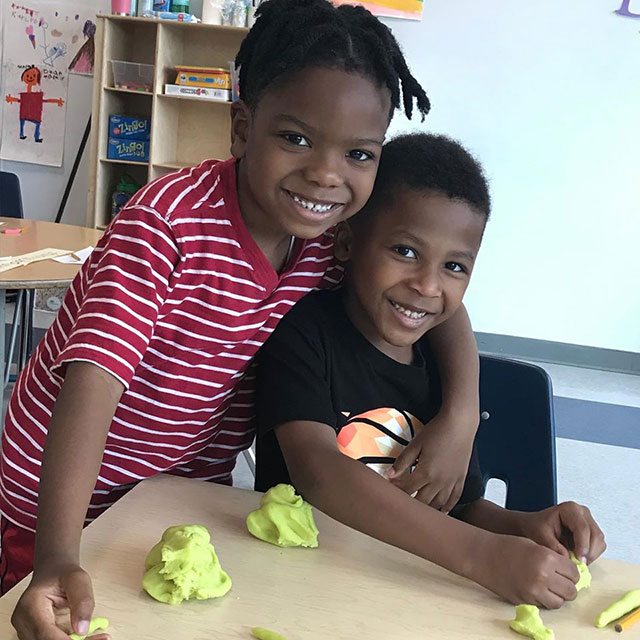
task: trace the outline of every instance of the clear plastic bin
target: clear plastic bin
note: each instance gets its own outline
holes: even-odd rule
[[[111,61],[114,78],[114,86],[117,88],[143,92],[151,92],[153,87],[154,65],[122,61],[113,60]]]

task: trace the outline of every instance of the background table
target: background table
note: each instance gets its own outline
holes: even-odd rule
[[[56,248],[74,251],[90,246],[95,246],[102,235],[102,231],[77,226],[32,220],[0,217],[0,257],[15,256],[47,248]],[[5,289],[30,289],[68,285],[80,269],[80,265],[58,263],[53,260],[43,260],[0,273],[0,381],[4,378],[5,328]],[[1,233],[4,229],[20,227],[23,231],[17,235]]]
[[[142,483],[88,527],[83,537],[82,562],[94,579],[96,614],[110,618],[112,640],[180,640],[250,639],[251,626],[269,627],[291,640],[415,640],[421,638],[439,640],[512,639],[519,637],[506,626],[515,609],[475,584],[427,562],[350,529],[315,511],[320,537],[319,549],[281,549],[257,540],[246,531],[245,518],[259,504],[259,493],[170,476],[160,476]],[[174,607],[154,601],[140,589],[145,556],[169,525],[202,524],[209,529],[223,568],[230,574],[234,586],[224,598],[201,602],[186,602]],[[631,588],[640,588],[640,566],[602,559],[592,566],[593,586],[558,611],[543,611],[543,620],[555,631],[557,640],[614,640],[619,637],[612,628],[597,630],[592,624],[598,612]],[[0,639],[16,640],[10,624],[11,611],[28,581],[24,581],[0,600]],[[635,629],[628,632],[629,639],[638,635]]]

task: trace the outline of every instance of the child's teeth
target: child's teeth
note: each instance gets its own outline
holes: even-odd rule
[[[297,203],[311,211],[323,213],[331,209],[332,205],[322,204],[315,204],[312,202],[304,200],[294,194],[293,198]]]
[[[396,309],[404,315],[412,319],[418,319],[423,318],[426,314],[426,312],[419,312],[411,311],[394,302],[393,305]]]

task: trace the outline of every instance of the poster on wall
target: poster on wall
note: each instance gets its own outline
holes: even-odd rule
[[[358,4],[363,6],[375,15],[379,16],[405,19],[418,20],[422,20],[423,4],[423,0],[365,0],[361,1],[347,0],[332,0],[334,4],[338,5],[343,4]]]
[[[58,3],[9,1],[4,3],[3,67],[2,117],[0,155],[2,159],[61,167],[63,156],[68,79],[69,73],[91,74],[93,70],[93,38],[95,31],[95,9],[86,6]]]

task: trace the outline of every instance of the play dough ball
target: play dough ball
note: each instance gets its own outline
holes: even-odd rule
[[[571,561],[575,564],[579,572],[579,580],[575,586],[578,592],[585,588],[589,588],[591,585],[591,575],[589,569],[586,564],[577,559],[577,558],[573,552],[570,552],[570,557]]]
[[[106,630],[109,625],[108,619],[104,618],[92,618],[89,625],[89,630],[87,635],[91,634],[98,630]],[[83,636],[73,633],[68,637],[72,640],[83,640],[88,636]]]
[[[540,616],[538,606],[521,604],[516,606],[516,618],[509,623],[510,628],[520,634],[531,638],[534,640],[554,640],[554,632],[544,626]]]
[[[282,547],[294,547],[298,546],[314,548],[318,546],[318,530],[314,521],[311,506],[295,493],[294,487],[286,484],[279,484],[268,491],[262,498],[260,502],[260,508],[250,513],[247,518],[247,526],[250,533],[263,541]]]
[[[179,604],[184,600],[195,598],[199,600],[220,597],[226,594],[231,587],[231,580],[221,567],[213,546],[210,543],[210,535],[206,528],[198,525],[171,526],[164,532],[159,543],[154,546],[147,556],[145,563],[146,572],[143,578],[143,589],[156,600],[173,605]]]

